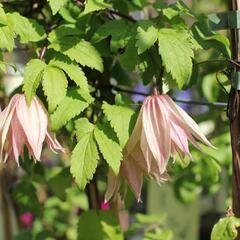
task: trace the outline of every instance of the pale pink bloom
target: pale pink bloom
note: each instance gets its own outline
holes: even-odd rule
[[[130,186],[138,200],[140,200],[143,176],[147,175],[159,182],[166,180],[167,165],[170,155],[174,158],[177,152],[182,159],[186,156],[192,158],[191,154],[189,150],[188,142],[191,142],[196,148],[200,149],[197,140],[211,147],[213,147],[204,135],[199,127],[192,118],[171,99],[168,95],[164,94],[160,95],[156,91],[153,95],[146,98],[143,104],[134,129],[124,150],[124,158],[121,165],[120,172],[120,176],[116,176],[111,172],[109,173],[108,188],[106,194],[106,201],[116,194],[120,186],[120,180],[122,176]]]
[[[24,145],[26,145],[30,155],[36,160],[40,160],[43,145],[44,139],[49,147],[53,152],[63,151],[62,147],[55,137],[54,134],[48,131],[48,116],[46,111],[43,106],[40,102],[37,97],[33,97],[30,106],[27,105],[26,99],[24,94],[15,94],[12,98],[8,105],[0,114],[0,160],[4,159],[5,162],[9,158],[14,159],[19,165],[19,156],[23,157],[23,153]]]

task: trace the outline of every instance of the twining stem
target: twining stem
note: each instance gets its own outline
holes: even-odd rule
[[[86,189],[86,193],[88,198],[89,208],[91,209],[98,210],[99,208],[98,194],[97,187],[96,179],[95,178],[87,185]]]

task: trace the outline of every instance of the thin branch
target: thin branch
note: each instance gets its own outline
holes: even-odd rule
[[[200,101],[186,100],[173,98],[173,99],[175,102],[187,104],[192,105],[212,106],[217,107],[227,107],[228,105],[227,103],[221,102],[208,102]],[[124,89],[117,86],[109,85],[104,85],[100,86],[97,86],[106,89],[111,89],[117,91],[126,93],[134,95],[134,94],[136,95],[145,96],[146,98],[150,94],[137,91],[130,90],[128,89]]]
[[[134,23],[135,23],[138,21],[136,20],[130,16],[124,14],[118,11],[112,10],[108,10],[108,12],[114,15],[116,15],[120,17],[128,20]]]

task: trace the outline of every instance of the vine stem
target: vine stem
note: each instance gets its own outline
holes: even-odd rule
[[[229,102],[228,115],[230,123],[231,146],[232,148],[232,167],[233,171],[232,182],[232,206],[233,212],[236,217],[240,217],[240,126],[239,122],[240,118],[240,91],[232,87],[229,98]],[[240,55],[239,46],[239,29],[231,29],[231,45],[232,57],[233,61],[239,63],[239,53]],[[240,0],[229,0],[229,10],[231,11],[240,10]],[[235,64],[235,70],[240,72],[240,67]],[[236,239],[240,240],[240,229],[238,229],[238,235]]]

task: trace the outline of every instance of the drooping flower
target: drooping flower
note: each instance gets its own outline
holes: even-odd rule
[[[153,95],[146,98],[143,104],[134,129],[126,146],[123,154],[124,158],[121,164],[120,172],[120,176],[114,176],[112,172],[109,173],[108,186],[106,194],[106,200],[108,200],[118,192],[120,185],[121,177],[124,178],[132,189],[137,199],[140,200],[143,176],[146,174],[158,182],[165,181],[167,177],[167,166],[170,155],[174,158],[176,154],[179,154],[180,158],[184,158],[186,156],[192,158],[191,154],[189,150],[188,142],[191,142],[196,148],[201,149],[196,141],[200,141],[208,146],[213,147],[204,135],[199,127],[196,123],[185,111],[175,104],[173,100],[166,94],[158,94],[156,91]]]
[[[30,106],[27,105],[26,99],[24,94],[15,94],[12,98],[8,105],[0,114],[0,159],[5,161],[9,158],[14,159],[19,165],[19,156],[23,157],[23,153],[24,145],[26,145],[30,155],[36,160],[40,160],[42,149],[43,143],[45,139],[49,148],[54,152],[64,151],[62,147],[55,137],[53,133],[49,132],[48,127],[48,116],[46,111],[43,106],[40,102],[37,97],[33,97]]]

